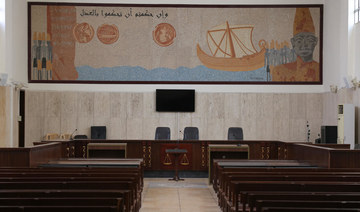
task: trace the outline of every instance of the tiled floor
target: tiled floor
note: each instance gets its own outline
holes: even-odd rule
[[[187,178],[183,181],[173,182],[175,181],[170,181],[166,178],[144,178],[144,186],[142,206],[140,212],[211,212],[219,212],[221,211],[217,204],[217,197],[213,190],[211,185],[208,185],[208,178]]]

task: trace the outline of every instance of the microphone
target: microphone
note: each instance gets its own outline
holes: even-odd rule
[[[182,135],[184,138],[184,135],[182,131],[180,129],[179,131]]]
[[[177,141],[177,145],[179,148],[179,140],[181,139],[178,139]],[[180,133],[184,136],[183,132],[180,130],[179,129],[179,133]]]
[[[73,136],[74,134],[77,130],[76,128],[72,134],[71,133],[70,140],[73,140]]]

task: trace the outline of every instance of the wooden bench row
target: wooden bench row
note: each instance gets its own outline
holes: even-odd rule
[[[360,207],[360,182],[360,170],[356,169],[328,169],[309,167],[309,168],[293,166],[277,168],[273,165],[277,162],[272,161],[271,167],[252,167],[244,165],[244,161],[239,161],[240,166],[236,167],[236,162],[232,159],[231,166],[220,166],[215,160],[213,165],[215,175],[213,177],[213,186],[218,195],[219,200],[219,204],[223,211],[275,211],[280,208],[284,208],[280,211],[291,211],[295,208],[302,208],[307,207],[306,210],[323,211],[324,208],[339,211],[338,209],[347,209],[343,211],[357,211]],[[312,203],[305,204],[310,199]],[[279,161],[283,165],[285,161]]]
[[[106,167],[68,166],[62,167],[57,164],[56,166],[46,166],[39,168],[0,168],[0,211],[65,211],[69,212],[74,211],[110,211],[131,212],[139,211],[141,206],[141,193],[143,189],[143,169],[139,162],[130,167],[128,163],[124,166],[114,166]],[[81,166],[89,161],[85,160],[80,162]],[[94,160],[90,162],[94,165]],[[79,162],[78,160],[73,163]]]

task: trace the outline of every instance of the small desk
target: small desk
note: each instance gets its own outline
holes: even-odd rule
[[[178,167],[179,159],[179,155],[188,153],[186,149],[180,149],[176,148],[174,149],[167,149],[164,151],[168,154],[173,154],[175,157],[175,174],[173,178],[168,180],[180,181],[178,180],[183,180],[185,179],[180,179],[178,173]]]
[[[208,152],[209,150],[208,156],[208,160],[209,164],[208,169],[209,167],[209,175],[208,173],[209,178],[209,182],[210,184],[213,176],[213,171],[211,168],[213,160],[214,159],[247,159],[249,158],[248,154],[249,150],[249,146],[245,144],[240,145],[234,144],[209,144],[208,147]]]
[[[89,143],[87,146],[87,154],[88,158],[126,158],[126,148],[127,144],[125,143]]]
[[[40,165],[40,167],[110,167],[115,168],[119,167],[134,168],[139,168],[143,162],[143,160],[141,159],[67,159],[63,160],[49,161],[48,163]]]

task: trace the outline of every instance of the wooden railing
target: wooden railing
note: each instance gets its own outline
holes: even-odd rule
[[[50,143],[31,147],[23,148],[0,148],[0,167],[35,167],[41,163],[45,163],[51,160],[56,160],[61,158],[61,143]]]

